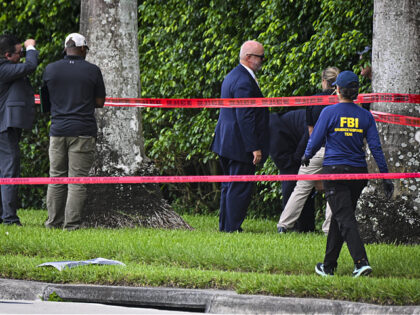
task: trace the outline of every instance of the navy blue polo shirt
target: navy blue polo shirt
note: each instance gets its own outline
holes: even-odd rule
[[[65,56],[64,59],[52,63],[47,66],[43,75],[43,82],[47,85],[48,89],[51,106],[51,119],[50,136],[96,136],[97,132],[97,127],[96,120],[94,115],[96,102],[95,98],[105,98],[105,88],[102,75],[99,67],[86,61],[81,56]]]

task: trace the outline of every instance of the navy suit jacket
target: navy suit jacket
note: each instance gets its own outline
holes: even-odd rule
[[[215,134],[212,145],[212,150],[219,155],[229,159],[246,163],[253,163],[253,156],[252,151],[262,150],[262,164],[267,159],[269,151],[269,112],[268,108],[260,107],[247,108],[224,108],[220,109],[219,119],[215,130]],[[263,96],[255,80],[243,65],[237,65],[225,78],[222,84],[221,95],[222,98],[262,98]]]
[[[38,61],[38,51],[34,50],[28,50],[26,53],[26,62],[14,64],[4,58],[0,58],[0,133],[6,130],[10,127],[26,129],[32,128],[33,121],[35,113],[34,100],[34,92],[27,76],[29,74],[35,71]]]
[[[293,110],[283,114],[274,113],[270,115],[270,155],[275,164],[280,170],[291,169],[299,169],[302,157],[304,153],[309,136],[306,120],[306,115],[305,110],[301,109],[302,110]]]

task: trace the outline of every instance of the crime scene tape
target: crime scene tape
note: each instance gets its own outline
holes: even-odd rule
[[[235,107],[271,107],[294,106],[327,105],[339,103],[337,95],[320,95],[318,96],[288,97],[262,98],[243,98],[223,99],[219,98],[215,99],[169,99],[133,98],[129,99],[117,98],[107,98],[106,106],[148,107],[177,108],[212,108]],[[357,101],[361,103],[384,102],[409,103],[420,103],[420,95],[414,94],[378,93],[371,94],[360,94]]]
[[[148,98],[106,98],[105,106],[126,107],[148,107],[171,108],[212,108],[235,107],[266,107],[299,106],[322,105],[328,105],[337,103],[339,98],[335,95],[320,95],[318,96],[288,97],[260,98],[236,98],[230,99],[226,98],[196,99],[170,99]],[[385,102],[402,103],[407,103],[420,104],[420,94],[377,93],[372,93],[368,94],[360,94],[355,102],[362,103]],[[35,95],[36,104],[40,103],[39,95]]]
[[[420,118],[418,117],[406,116],[381,112],[375,111],[371,111],[372,114],[376,121],[380,122],[396,124],[410,126],[416,127],[420,127]]]
[[[231,176],[225,175],[193,176],[144,176],[108,177],[47,177],[13,178],[0,178],[0,185],[34,185],[57,184],[128,184],[165,183],[187,183],[220,182],[279,181],[315,180],[343,180],[374,179],[388,179],[411,178],[420,178],[420,173],[360,173],[358,174],[314,174],[292,175],[235,175]]]
[[[166,108],[213,108],[236,107],[253,107],[257,106],[264,107],[295,106],[327,105],[336,104],[339,98],[335,95],[322,95],[318,96],[290,97],[264,98],[220,99],[162,99],[140,98],[106,98],[105,106],[110,107],[143,107]],[[357,100],[358,103],[387,102],[420,104],[420,95],[416,94],[377,93],[376,93],[370,94],[360,94]],[[420,118],[372,111],[375,119],[380,122],[411,126],[420,127]],[[35,95],[35,103],[40,104],[39,95]]]

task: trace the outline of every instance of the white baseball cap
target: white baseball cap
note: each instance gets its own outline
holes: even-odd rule
[[[73,47],[81,47],[86,46],[89,50],[86,40],[84,36],[78,33],[71,33],[66,37],[65,42],[64,48]],[[68,41],[71,40],[76,44],[73,46],[68,46]]]

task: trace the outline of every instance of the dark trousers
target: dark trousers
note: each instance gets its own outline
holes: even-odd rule
[[[367,180],[335,180],[331,181],[324,181],[324,186],[327,199],[332,211],[332,216],[327,241],[326,252],[324,260],[325,268],[332,269],[336,267],[338,258],[344,241],[346,242],[350,253],[355,263],[361,260],[367,260],[367,256],[364,245],[359,234],[357,222],[355,216],[355,211],[358,199],[363,189],[367,185]],[[342,165],[334,166],[323,166],[323,173],[328,174],[353,173],[367,173],[367,169]]]
[[[253,182],[224,182],[221,186],[220,213],[219,218],[219,230],[226,232],[242,231],[241,226],[246,216],[248,206],[249,206],[255,183]],[[222,169],[224,175],[255,175],[255,166],[250,163],[245,163],[229,159],[219,156],[219,158]]]
[[[19,177],[20,175],[20,155],[19,142],[21,135],[21,129],[13,128],[9,128],[5,131],[0,133],[0,177],[8,178]],[[1,191],[0,195],[1,199],[0,208],[0,212],[3,223],[8,224],[19,222],[19,219],[17,215],[18,201],[18,185],[1,185]]]
[[[295,227],[298,231],[303,232],[309,232],[315,230],[315,212],[314,199],[309,196],[306,201],[298,220],[296,222]],[[284,209],[290,196],[292,193],[296,185],[296,181],[282,181],[282,204]],[[299,168],[300,166],[284,169],[280,169],[280,174],[284,175],[288,175],[292,174],[293,175],[298,174]]]

